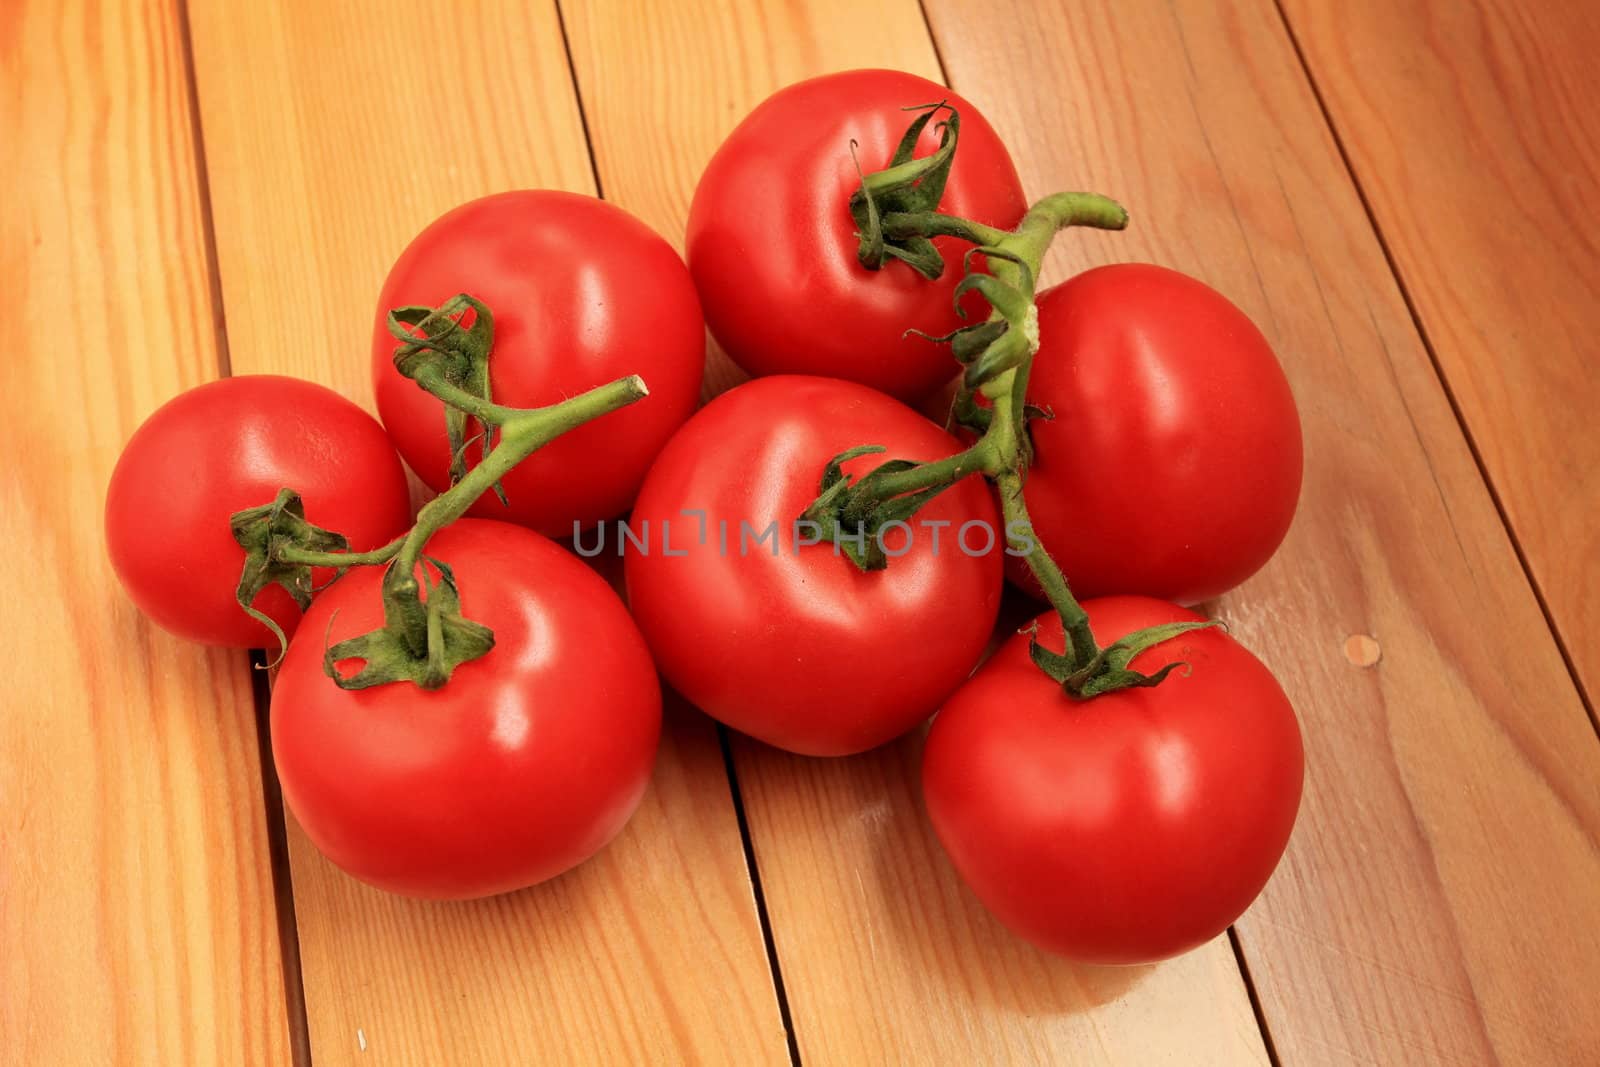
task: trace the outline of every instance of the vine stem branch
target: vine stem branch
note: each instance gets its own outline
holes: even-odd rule
[[[405,539],[405,535],[401,535],[380,548],[363,552],[320,552],[305,550],[293,545],[286,545],[276,548],[273,553],[274,557],[282,562],[315,567],[325,567],[343,569],[354,566],[373,565],[383,565],[395,557]]]
[[[1120,205],[1098,194],[1063,191],[1034,203],[1014,231],[1004,231],[966,219],[931,211],[886,213],[880,221],[884,235],[893,238],[958,237],[974,244],[974,253],[985,256],[987,279],[970,267],[958,294],[975,288],[990,302],[989,323],[1005,322],[1006,328],[969,365],[968,388],[980,392],[990,403],[990,421],[978,441],[951,457],[861,479],[859,495],[870,504],[948,486],[976,472],[992,478],[999,489],[1008,546],[1024,555],[1068,634],[1067,655],[1074,669],[1089,665],[1100,653],[1086,616],[1060,568],[1034,537],[1022,487],[1031,452],[1025,425],[1027,383],[1038,344],[1035,290],[1044,257],[1058,231],[1075,224],[1119,231],[1127,225],[1127,214]]]
[[[598,387],[556,405],[524,410],[485,405],[495,409],[491,420],[499,429],[498,440],[486,459],[470,469],[458,483],[423,506],[411,531],[403,537],[397,551],[394,571],[415,581],[412,576],[424,545],[433,534],[465,514],[470,505],[537,449],[584,423],[617,410],[649,395],[646,383],[636,374]],[[456,401],[435,391],[429,374],[419,377],[418,382],[450,404]]]
[[[486,460],[471,468],[461,481],[423,506],[412,529],[377,549],[361,552],[316,552],[285,544],[275,549],[274,557],[286,563],[345,569],[353,566],[382,565],[401,557],[397,569],[406,574],[408,561],[413,570],[428,539],[465,513],[470,505],[534,451],[577,426],[648,396],[648,386],[636,375],[614,381],[556,405],[533,409],[516,409],[486,402],[448,383],[429,370],[417,377],[420,386],[447,403],[460,407],[500,430],[499,438]]]

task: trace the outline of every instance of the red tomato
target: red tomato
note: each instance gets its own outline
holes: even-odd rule
[[[548,405],[632,373],[643,376],[651,393],[646,399],[569,432],[519,465],[503,482],[509,508],[488,492],[473,505],[471,514],[523,523],[551,536],[570,537],[574,524],[589,525],[627,510],[654,455],[697,405],[704,360],[704,324],[689,274],[672,246],[631,215],[593,197],[555,191],[512,191],[469,202],[440,217],[412,241],[392,268],[381,295],[373,337],[372,364],[379,414],[405,461],[436,492],[447,488],[450,453],[442,404],[394,369],[395,340],[384,325],[388,311],[404,305],[438,306],[463,291],[486,303],[494,314],[494,342],[489,362],[492,399],[515,408]],[[471,447],[470,464],[482,454]]]
[[[801,545],[794,522],[817,495],[821,473],[831,457],[863,442],[888,446],[888,457],[930,461],[954,453],[958,443],[940,428],[882,393],[839,380],[787,376],[755,380],[716,398],[673,438],[652,468],[631,518],[632,530],[651,536],[645,551],[628,550],[625,568],[631,607],[666,679],[692,702],[724,723],[778,747],[811,756],[855,753],[888,741],[921,721],[972,671],[993,629],[1002,581],[996,543],[1004,538],[990,496],[980,479],[969,479],[936,498],[914,518],[909,531],[891,530],[883,541],[892,558],[887,569],[864,574],[831,543]],[[846,464],[845,471],[858,477],[887,457],[866,455]],[[971,555],[959,546],[960,526],[979,523],[966,532]],[[755,540],[774,523],[774,540]],[[706,535],[702,543],[697,509],[704,513]]]
[[[558,875],[596,853],[620,831],[646,791],[662,722],[659,684],[647,650],[619,598],[601,578],[562,548],[533,532],[511,524],[463,519],[430,539],[426,554],[449,563],[458,581],[463,615],[494,630],[495,646],[486,656],[460,665],[447,685],[429,692],[404,681],[357,691],[340,690],[323,672],[324,647],[382,625],[381,567],[353,570],[315,601],[299,637],[291,643],[274,689],[271,711],[272,748],[286,801],[310,837],[330,860],[357,878],[390,891],[431,898],[470,898],[518,889]]]
[[[209,644],[243,648],[276,646],[277,637],[241,609],[234,597],[246,556],[231,534],[230,516],[246,508],[271,503],[281,487],[301,493],[308,522],[344,534],[356,551],[379,547],[410,526],[408,489],[400,462],[378,422],[356,405],[326,387],[284,376],[236,376],[203,385],[176,396],[150,416],[129,440],[113,472],[107,492],[105,518],[107,544],[112,564],[133,602],[157,624],[180,637]],[[253,605],[292,633],[301,613],[289,593],[274,585],[258,595]],[[319,583],[332,575],[319,571]]]
[[[1150,673],[1176,659],[1189,663],[1158,684],[1075,702],[1030,662],[1027,635],[1014,636],[940,711],[929,734],[923,765],[924,794],[932,824],[960,874],[989,909],[1014,932],[1045,949],[1083,962],[1129,964],[1164,959],[1198,946],[1224,931],[1258,895],[1282,855],[1297,813],[1304,773],[1300,732],[1288,700],[1268,669],[1223,631],[1214,628],[1185,633],[1134,658],[1132,668]],[[1104,645],[1140,627],[1201,617],[1171,604],[1143,597],[1114,597],[1084,602],[1097,638]],[[1040,641],[1058,652],[1065,646],[1059,618],[1051,611],[1038,619]]]
[[[938,336],[963,325],[951,303],[967,244],[949,237],[935,241],[947,261],[941,279],[929,282],[898,260],[873,273],[860,266],[849,200],[860,180],[849,149],[853,140],[864,172],[885,168],[915,114],[903,108],[948,100],[961,114],[961,133],[940,210],[1010,230],[1028,209],[1014,165],[995,131],[972,104],[940,84],[894,70],[857,70],[814,78],[783,89],[763,102],[734,130],[713,157],[694,195],[687,231],[688,259],[712,332],[736,363],[752,374],[801,373],[848,378],[912,401],[930,392],[959,370],[946,348],[904,333],[914,327]],[[923,134],[919,156],[937,149],[938,137],[931,122]],[[973,296],[970,309],[980,322],[988,308]]]
[[[1262,334],[1238,308],[1202,282],[1160,266],[1125,264],[1093,269],[1039,295],[1040,344],[1029,382],[1029,401],[1054,413],[1054,418],[1030,423],[1037,453],[1024,492],[1037,537],[1055,558],[1079,597],[1133,592],[1188,604],[1211,599],[1238,585],[1264,565],[1284,538],[1293,517],[1301,483],[1303,441],[1295,403],[1282,370]],[[1011,558],[1007,570],[1019,585],[1039,595],[1024,559]]]

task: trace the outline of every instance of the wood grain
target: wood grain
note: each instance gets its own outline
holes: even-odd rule
[[[1012,1063],[1075,1062],[1264,1064],[1266,1056],[1237,967],[1225,938],[1178,962],[1142,971],[1105,971],[1074,967],[1034,952],[999,928],[959,884],[925,825],[916,784],[920,740],[912,739],[860,757],[832,761],[804,760],[735,738],[736,763],[802,1062]],[[796,4],[711,2],[663,4],[611,0],[566,4],[563,9],[601,181],[606,193],[679,243],[695,181],[722,137],[765,95],[786,83],[827,70],[893,65],[937,80],[939,67],[915,2],[869,5],[830,0]]]
[[[200,0],[190,12],[229,343],[236,373],[293,373],[323,382],[371,408],[368,352],[376,297],[392,262],[415,234],[440,214],[466,200],[507,189],[541,187],[593,193],[592,174],[553,9],[547,4],[480,3],[456,17],[424,2],[384,3],[374,0],[329,4],[303,0],[238,8],[216,0]]]
[[[158,632],[121,596],[102,546],[102,495],[118,452],[139,422],[172,394],[218,375],[218,362],[180,30],[171,4],[6,5],[0,13],[0,132],[9,148],[0,240],[0,280],[11,310],[0,384],[10,400],[0,431],[0,537],[8,547],[9,575],[0,594],[9,675],[0,735],[0,1057],[2,1063],[284,1063],[289,1058],[286,1007],[248,663],[242,653],[204,650]]]
[[[851,760],[807,760],[740,738],[736,748],[742,790],[803,1062],[940,1064],[1175,1063],[1228,1067],[1269,1062],[1234,956],[1225,936],[1179,959],[1148,968],[1077,967],[1033,949],[1004,930],[960,882],[927,823],[919,788],[922,741],[920,734]]]
[[[1289,0],[1284,7],[1439,364],[1582,683],[1592,697],[1600,686],[1600,458],[1600,379],[1595,373],[1600,316],[1600,111],[1593,106],[1600,93],[1600,6],[1501,0],[1326,4]]]
[[[1067,240],[1055,261],[1054,277],[1108,260],[1153,259],[1193,273],[1222,289],[1262,325],[1287,367],[1305,420],[1307,467],[1301,511],[1286,545],[1266,571],[1219,605],[1235,634],[1277,670],[1300,713],[1307,740],[1308,780],[1302,816],[1284,866],[1237,929],[1268,1027],[1282,1063],[1580,1063],[1600,1059],[1600,1021],[1590,993],[1600,979],[1600,748],[1271,2],[1252,0],[1222,6],[1073,0],[1061,5],[1003,4],[982,14],[954,0],[928,0],[930,18],[955,87],[987,108],[1034,190],[1087,187],[1119,194],[1136,220],[1129,233]]]
[[[519,893],[469,903],[418,903],[363,886],[330,866],[296,827],[291,842],[310,1027],[315,1061],[397,1064],[510,1063],[786,1063],[783,1035],[737,832],[727,808],[727,781],[719,748],[699,716],[679,706],[671,711],[650,793],[622,836],[598,856],[561,878]]]
[[[196,66],[234,371],[287,371],[325,382],[370,405],[367,352],[373,303],[391,260],[420,227],[460,201],[501,189],[539,185],[593,192],[591,172],[555,9],[549,4],[485,3],[451,15],[420,1],[238,6],[197,2],[192,13]],[[369,890],[335,869],[291,826],[292,862],[312,1051],[317,1063],[683,1062],[748,1064],[785,1061],[784,1038],[718,741],[704,720],[680,715],[669,726],[650,793],[624,834],[596,859],[550,885],[488,901],[457,905],[420,904]]]

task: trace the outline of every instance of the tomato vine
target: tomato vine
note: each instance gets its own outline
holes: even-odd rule
[[[1009,551],[1023,555],[1067,631],[1067,650],[1059,654],[1032,640],[1029,651],[1035,664],[1073,696],[1083,698],[1130,687],[1156,685],[1180,664],[1172,662],[1150,675],[1130,669],[1128,663],[1143,650],[1212,622],[1185,622],[1141,629],[1101,648],[1060,567],[1033,537],[1023,489],[1032,452],[1026,422],[1047,413],[1032,411],[1026,401],[1029,374],[1039,343],[1036,285],[1044,256],[1059,231],[1076,226],[1119,231],[1129,223],[1126,209],[1108,197],[1088,192],[1058,192],[1035,202],[1014,230],[1006,231],[938,211],[938,204],[957,149],[961,116],[955,108],[943,101],[907,109],[918,111],[885,170],[863,175],[849,205],[858,229],[858,260],[865,269],[880,270],[891,259],[901,260],[929,280],[941,276],[945,263],[930,238],[950,235],[971,242],[954,295],[958,315],[966,316],[959,302],[967,292],[978,292],[992,309],[986,320],[928,340],[947,345],[965,369],[951,417],[980,436],[958,455],[927,464],[890,459],[854,482],[839,469],[844,460],[885,450],[868,444],[842,452],[825,469],[818,496],[802,515],[865,571],[889,566],[878,535],[890,523],[904,521],[931,498],[971,474],[981,474],[997,484]],[[923,158],[912,156],[923,130],[943,111],[939,149]]]
[[[384,626],[326,648],[323,671],[343,689],[359,689],[407,679],[425,690],[444,686],[457,666],[483,656],[494,646],[491,630],[462,616],[455,577],[446,563],[423,554],[430,537],[457,519],[486,491],[500,492],[500,479],[535,451],[570,430],[646,397],[649,390],[638,374],[618,379],[556,404],[526,409],[499,405],[490,398],[487,362],[493,343],[493,316],[487,305],[464,293],[436,308],[408,307],[391,311],[387,326],[399,343],[394,358],[399,371],[445,404],[447,429],[453,453],[452,486],[422,507],[411,530],[378,549],[352,554],[342,536],[307,523],[294,490],[284,487],[272,503],[240,511],[232,517],[233,531],[247,558],[236,595],[241,608],[272,628],[286,648],[282,629],[251,606],[255,596],[268,585],[277,584],[289,591],[304,610],[310,603],[312,567],[386,566],[383,584]],[[469,469],[462,458],[474,442],[482,444],[482,459]],[[365,662],[355,674],[341,674],[336,665],[355,658]],[[481,428],[475,439],[465,437],[472,420]],[[439,573],[434,582],[424,561]]]

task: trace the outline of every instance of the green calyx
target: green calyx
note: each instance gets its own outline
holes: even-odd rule
[[[857,482],[843,472],[843,464],[861,456],[886,452],[882,445],[852,448],[832,458],[823,471],[819,495],[802,516],[802,520],[816,524],[821,540],[832,543],[864,572],[886,568],[889,558],[885,548],[885,534],[893,525],[906,523],[922,505],[959,480],[914,461],[899,459],[886,461]]]
[[[298,493],[286,488],[280,489],[272,503],[242,510],[230,516],[232,537],[245,551],[246,561],[236,588],[236,600],[246,613],[269,628],[279,641],[279,660],[288,645],[286,635],[277,622],[253,606],[260,593],[274,584],[288,592],[302,611],[309,607],[314,590],[312,565],[287,558],[292,548],[314,553],[339,553],[348,550],[348,540],[338,533],[315,526],[305,519],[303,502]]]
[[[1123,689],[1158,685],[1174,670],[1188,666],[1181,661],[1169,662],[1151,675],[1130,669],[1127,665],[1140,653],[1187,632],[1219,625],[1214,620],[1170,623],[1136,631],[1103,648],[1097,648],[1086,662],[1080,662],[1069,641],[1067,653],[1058,653],[1044,646],[1038,639],[1036,629],[1030,633],[1029,652],[1033,663],[1059,684],[1067,694],[1075,698],[1084,699]]]
[[[930,239],[932,235],[907,222],[907,216],[925,216],[937,211],[952,165],[959,134],[959,114],[944,101],[905,109],[920,112],[900,141],[886,169],[868,175],[861,172],[859,160],[855,161],[862,182],[850,198],[849,208],[857,229],[859,263],[870,270],[879,270],[890,257],[905,262],[927,279],[939,278],[944,268],[943,258]],[[924,129],[942,111],[949,111],[950,118],[936,127],[940,135],[940,147],[929,156],[917,158],[914,153]],[[852,142],[852,157],[857,146]]]
[[[454,572],[440,560],[425,557],[420,584],[415,574],[408,576],[392,565],[383,582],[385,626],[324,648],[323,672],[344,690],[357,690],[404,680],[431,691],[447,684],[457,666],[486,655],[495,646],[492,630],[463,616]],[[340,673],[337,664],[354,659],[364,661],[355,674]],[[438,570],[438,582],[431,580],[426,563]]]
[[[401,342],[394,355],[394,363],[401,374],[428,388],[425,379],[447,386],[472,399],[489,405],[492,401],[488,366],[494,333],[493,316],[487,305],[463,292],[437,308],[410,305],[392,310],[385,321],[390,334]],[[494,426],[464,407],[445,402],[446,429],[452,459],[448,474],[453,485],[467,474],[466,450],[476,440],[482,458],[487,458],[493,446]],[[508,503],[502,487],[497,482],[492,488],[502,505]],[[479,424],[476,439],[467,438],[473,422]]]

